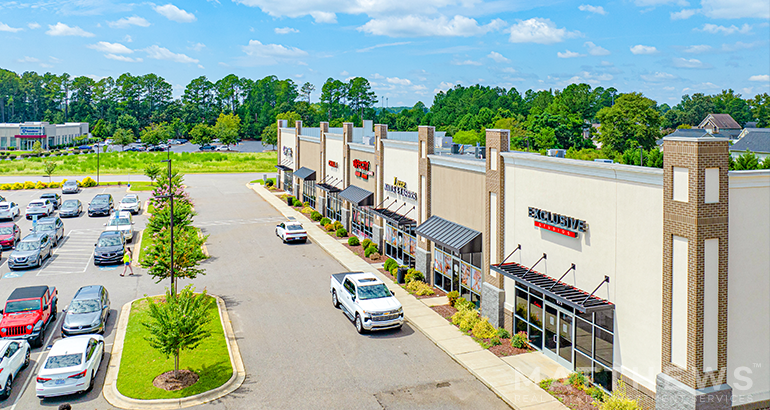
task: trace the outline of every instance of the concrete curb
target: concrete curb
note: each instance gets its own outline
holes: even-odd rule
[[[133,242],[133,246],[134,250],[132,254],[132,260],[131,262],[132,266],[140,266],[140,261],[139,261],[141,249],[141,243],[142,237],[144,233],[144,228],[143,230],[138,231],[135,237],[132,242]]]
[[[132,399],[121,394],[117,389],[117,381],[123,347],[125,340],[125,335],[132,303],[142,298],[135,299],[123,305],[116,329],[116,335],[108,366],[103,389],[103,396],[110,404],[118,408],[136,410],[150,409],[159,410],[184,408],[199,405],[216,400],[238,389],[246,378],[246,372],[241,355],[224,300],[216,295],[209,295],[216,299],[220,316],[220,321],[223,327],[227,344],[230,361],[233,371],[231,378],[222,385],[212,390],[188,397],[177,399],[166,399],[146,400]]]

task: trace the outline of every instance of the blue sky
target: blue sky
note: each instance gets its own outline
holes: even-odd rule
[[[387,97],[389,106],[411,105],[420,100],[430,105],[436,92],[460,83],[532,89],[562,88],[573,82],[586,82],[594,86],[615,87],[622,92],[639,91],[661,103],[677,104],[683,94],[702,92],[710,95],[730,87],[747,98],[770,90],[770,2],[764,0],[653,0],[585,1],[529,0],[194,0],[154,3],[111,0],[46,0],[25,2],[0,0],[0,67],[21,73],[26,70],[103,77],[129,72],[134,75],[156,73],[172,84],[177,97],[191,79],[204,75],[214,82],[230,73],[255,79],[270,75],[292,79],[299,85],[309,81],[317,87],[312,99],[317,101],[322,83],[329,77],[343,80],[353,76],[368,77],[378,97]]]

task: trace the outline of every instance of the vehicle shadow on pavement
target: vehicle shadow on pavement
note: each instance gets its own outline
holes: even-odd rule
[[[240,305],[240,301],[229,295],[218,295],[225,303],[225,305],[228,309],[239,306]]]
[[[376,331],[367,333],[362,335],[371,339],[394,339],[412,336],[415,332],[408,322],[404,322],[404,323],[401,329],[389,329]]]

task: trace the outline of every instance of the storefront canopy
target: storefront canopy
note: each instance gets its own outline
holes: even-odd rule
[[[338,188],[334,186],[324,183],[321,183],[317,184],[317,187],[328,192],[333,193],[339,192],[342,191]]]
[[[276,165],[275,167],[280,170],[283,171],[291,171],[293,170],[289,167],[284,165]]]
[[[416,225],[416,221],[403,215],[401,215],[393,211],[383,208],[377,208],[372,210],[373,213],[376,214],[392,224],[399,227],[410,226]]]
[[[304,180],[316,180],[316,171],[310,169],[306,167],[301,167],[296,171],[294,172],[294,176]]]
[[[607,309],[614,309],[614,304],[586,292],[573,286],[566,284],[548,276],[528,268],[516,263],[508,263],[500,265],[494,265],[490,266],[491,270],[510,278],[517,282],[534,289],[547,295],[566,305],[573,307],[582,313],[589,313],[595,311]],[[599,284],[600,287],[604,282]]]
[[[482,236],[481,232],[474,230],[444,219],[434,215],[429,218],[422,224],[416,228],[415,233],[449,249],[455,252],[462,253],[473,253],[482,251]]]
[[[339,193],[340,197],[349,202],[358,206],[374,206],[374,193],[356,186],[350,185]]]

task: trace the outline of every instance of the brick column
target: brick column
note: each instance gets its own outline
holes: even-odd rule
[[[283,158],[283,155],[281,141],[281,128],[287,127],[287,120],[282,120],[278,119],[276,123],[277,131],[277,140],[276,144],[277,154],[277,161],[276,165],[280,165]],[[288,191],[284,185],[282,176],[282,171],[278,171],[276,178],[276,187],[280,188],[288,192]]]
[[[418,226],[425,222],[432,214],[431,207],[431,165],[428,156],[434,154],[435,144],[434,139],[435,128],[430,126],[418,126],[418,147],[419,179],[417,191],[418,195],[417,224]],[[433,272],[431,246],[431,242],[425,238],[418,236],[415,263],[415,269],[423,272],[428,283],[433,285]]]
[[[328,133],[328,122],[321,122],[319,125],[320,131],[319,142],[320,166],[316,173],[317,184],[325,181],[326,177],[326,133]],[[316,187],[316,210],[322,215],[326,215],[326,191]]]
[[[504,283],[504,276],[495,273],[489,269],[491,264],[501,262],[504,256],[504,169],[503,160],[500,154],[509,150],[509,143],[510,139],[508,130],[486,130],[486,169],[485,222],[483,234],[483,264],[482,269],[484,281],[482,286],[481,305],[481,314],[489,318],[490,323],[498,327],[502,327],[504,323],[504,306],[505,296],[503,287]]]
[[[377,124],[374,126],[375,140],[375,176],[375,185],[374,200],[375,206],[381,204],[384,198],[383,186],[384,182],[383,174],[384,164],[384,148],[382,142],[383,139],[387,139],[387,125]],[[380,217],[376,215],[373,222],[372,231],[373,241],[378,247],[382,254],[384,251],[383,236],[384,230],[384,220]]]
[[[354,123],[343,123],[343,157],[342,166],[344,167],[342,173],[343,179],[343,183],[340,188],[344,190],[350,183],[351,158],[348,143],[352,141]],[[351,204],[344,200],[341,211],[342,223],[347,231],[351,231]]]
[[[664,137],[664,189],[662,323],[662,373],[657,376],[656,409],[731,409],[732,390],[727,383],[728,222],[729,200],[729,140],[721,138],[684,138]]]

